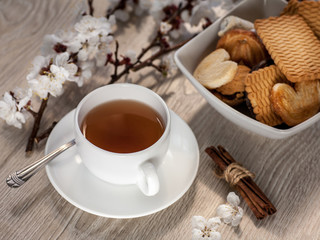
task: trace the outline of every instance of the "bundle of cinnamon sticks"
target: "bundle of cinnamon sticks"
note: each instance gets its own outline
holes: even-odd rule
[[[277,211],[273,204],[270,201],[249,175],[246,175],[238,180],[233,187],[235,188],[246,202],[250,208],[253,212],[257,219],[262,219],[269,215],[273,214]],[[223,172],[232,164],[237,163],[231,155],[221,146],[216,147],[212,146],[205,149],[206,152],[213,160],[217,165],[218,171]]]

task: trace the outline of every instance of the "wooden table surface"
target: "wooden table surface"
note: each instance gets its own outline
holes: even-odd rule
[[[121,79],[120,82],[129,80],[151,88],[165,99],[169,107],[188,123],[198,140],[200,155],[200,164],[197,176],[193,184],[183,197],[166,209],[148,216],[132,219],[113,219],[96,216],[76,208],[57,193],[49,181],[44,170],[40,172],[19,189],[10,189],[4,181],[8,174],[38,159],[44,155],[45,140],[37,145],[32,155],[27,157],[24,150],[32,125],[30,120],[21,130],[8,126],[1,120],[0,147],[0,175],[3,179],[0,183],[0,239],[150,239],[191,239],[191,219],[195,214],[209,218],[214,216],[216,207],[225,202],[227,194],[232,191],[225,181],[215,178],[213,171],[213,162],[204,151],[207,146],[220,144],[226,147],[234,157],[246,167],[256,174],[256,182],[279,210],[276,214],[261,221],[257,220],[243,200],[240,206],[244,208],[244,216],[239,228],[234,228],[224,224],[219,229],[224,239],[320,239],[320,187],[320,170],[319,151],[320,123],[316,124],[299,134],[284,140],[274,140],[265,138],[244,130],[225,119],[208,104],[181,73],[166,80],[152,69],[146,69],[141,72],[130,75],[130,79]],[[60,29],[67,29],[75,23],[77,13],[81,7],[81,1],[54,0],[50,1],[0,1],[0,73],[1,95],[17,86],[26,87],[26,76],[34,57],[39,54],[43,35],[54,33]],[[51,98],[43,120],[43,129],[55,120],[59,120],[76,106],[83,96],[109,80],[108,72],[104,69],[98,71],[81,89],[71,83],[60,98]],[[147,44],[147,37],[153,28],[152,20],[148,19],[137,27],[131,23],[119,31],[117,37],[120,43],[120,50],[124,52],[128,49],[138,50]],[[95,2],[96,15],[103,14],[105,1]]]

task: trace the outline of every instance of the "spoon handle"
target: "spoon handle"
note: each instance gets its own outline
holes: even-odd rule
[[[64,144],[58,148],[48,154],[37,161],[9,175],[6,180],[7,185],[12,188],[17,188],[24,184],[25,182],[37,172],[44,166],[58,155],[74,145],[75,145],[75,141],[74,139],[69,142]]]

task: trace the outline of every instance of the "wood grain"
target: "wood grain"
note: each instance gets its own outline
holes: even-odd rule
[[[51,185],[44,171],[40,172],[20,189],[8,189],[4,180],[9,173],[43,156],[45,142],[39,143],[31,157],[26,157],[24,151],[31,125],[31,121],[26,124],[22,130],[7,126],[1,120],[0,127],[0,174],[3,179],[0,183],[1,198],[0,203],[0,239],[158,239],[191,239],[191,219],[195,214],[209,218],[214,216],[216,207],[225,201],[227,195],[231,190],[225,182],[214,177],[212,170],[214,164],[204,151],[207,146],[222,144],[242,164],[256,174],[256,182],[279,210],[276,214],[261,221],[257,220],[242,200],[241,204],[245,213],[239,229],[224,225],[220,228],[223,239],[275,239],[320,239],[320,213],[319,209],[320,189],[320,172],[319,149],[320,127],[319,123],[299,134],[284,140],[271,140],[243,130],[226,120],[206,103],[182,74],[165,80],[150,68],[130,76],[131,80],[154,90],[164,98],[171,109],[184,119],[191,127],[198,141],[200,150],[200,167],[195,182],[182,198],[166,209],[148,216],[134,219],[111,219],[95,216],[76,208],[61,197]],[[25,78],[33,58],[38,54],[43,36],[55,32],[60,29],[66,29],[75,22],[77,12],[81,7],[81,1],[72,0],[68,1],[59,0],[45,1],[8,1],[0,1],[0,69],[1,95],[17,86],[26,87]],[[68,86],[64,95],[56,99],[50,99],[49,106],[45,113],[43,128],[50,125],[54,120],[58,120],[75,107],[82,97],[92,90],[108,81],[108,74],[106,70],[100,70],[81,89],[72,84]],[[145,37],[153,31],[153,21],[148,19],[137,27],[133,25],[119,27],[117,34],[122,52],[130,49],[137,50],[147,44]],[[104,14],[105,1],[95,1],[96,14]]]

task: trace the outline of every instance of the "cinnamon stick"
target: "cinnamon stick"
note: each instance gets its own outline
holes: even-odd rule
[[[260,188],[256,184],[251,177],[247,176],[242,178],[236,183],[234,187],[239,193],[248,205],[256,217],[258,219],[262,219],[269,215],[275,214],[276,209]],[[211,157],[216,164],[219,172],[224,172],[228,167],[228,166],[234,163],[238,163],[234,159],[222,146],[218,146],[218,149],[213,146],[206,148],[207,154]]]

